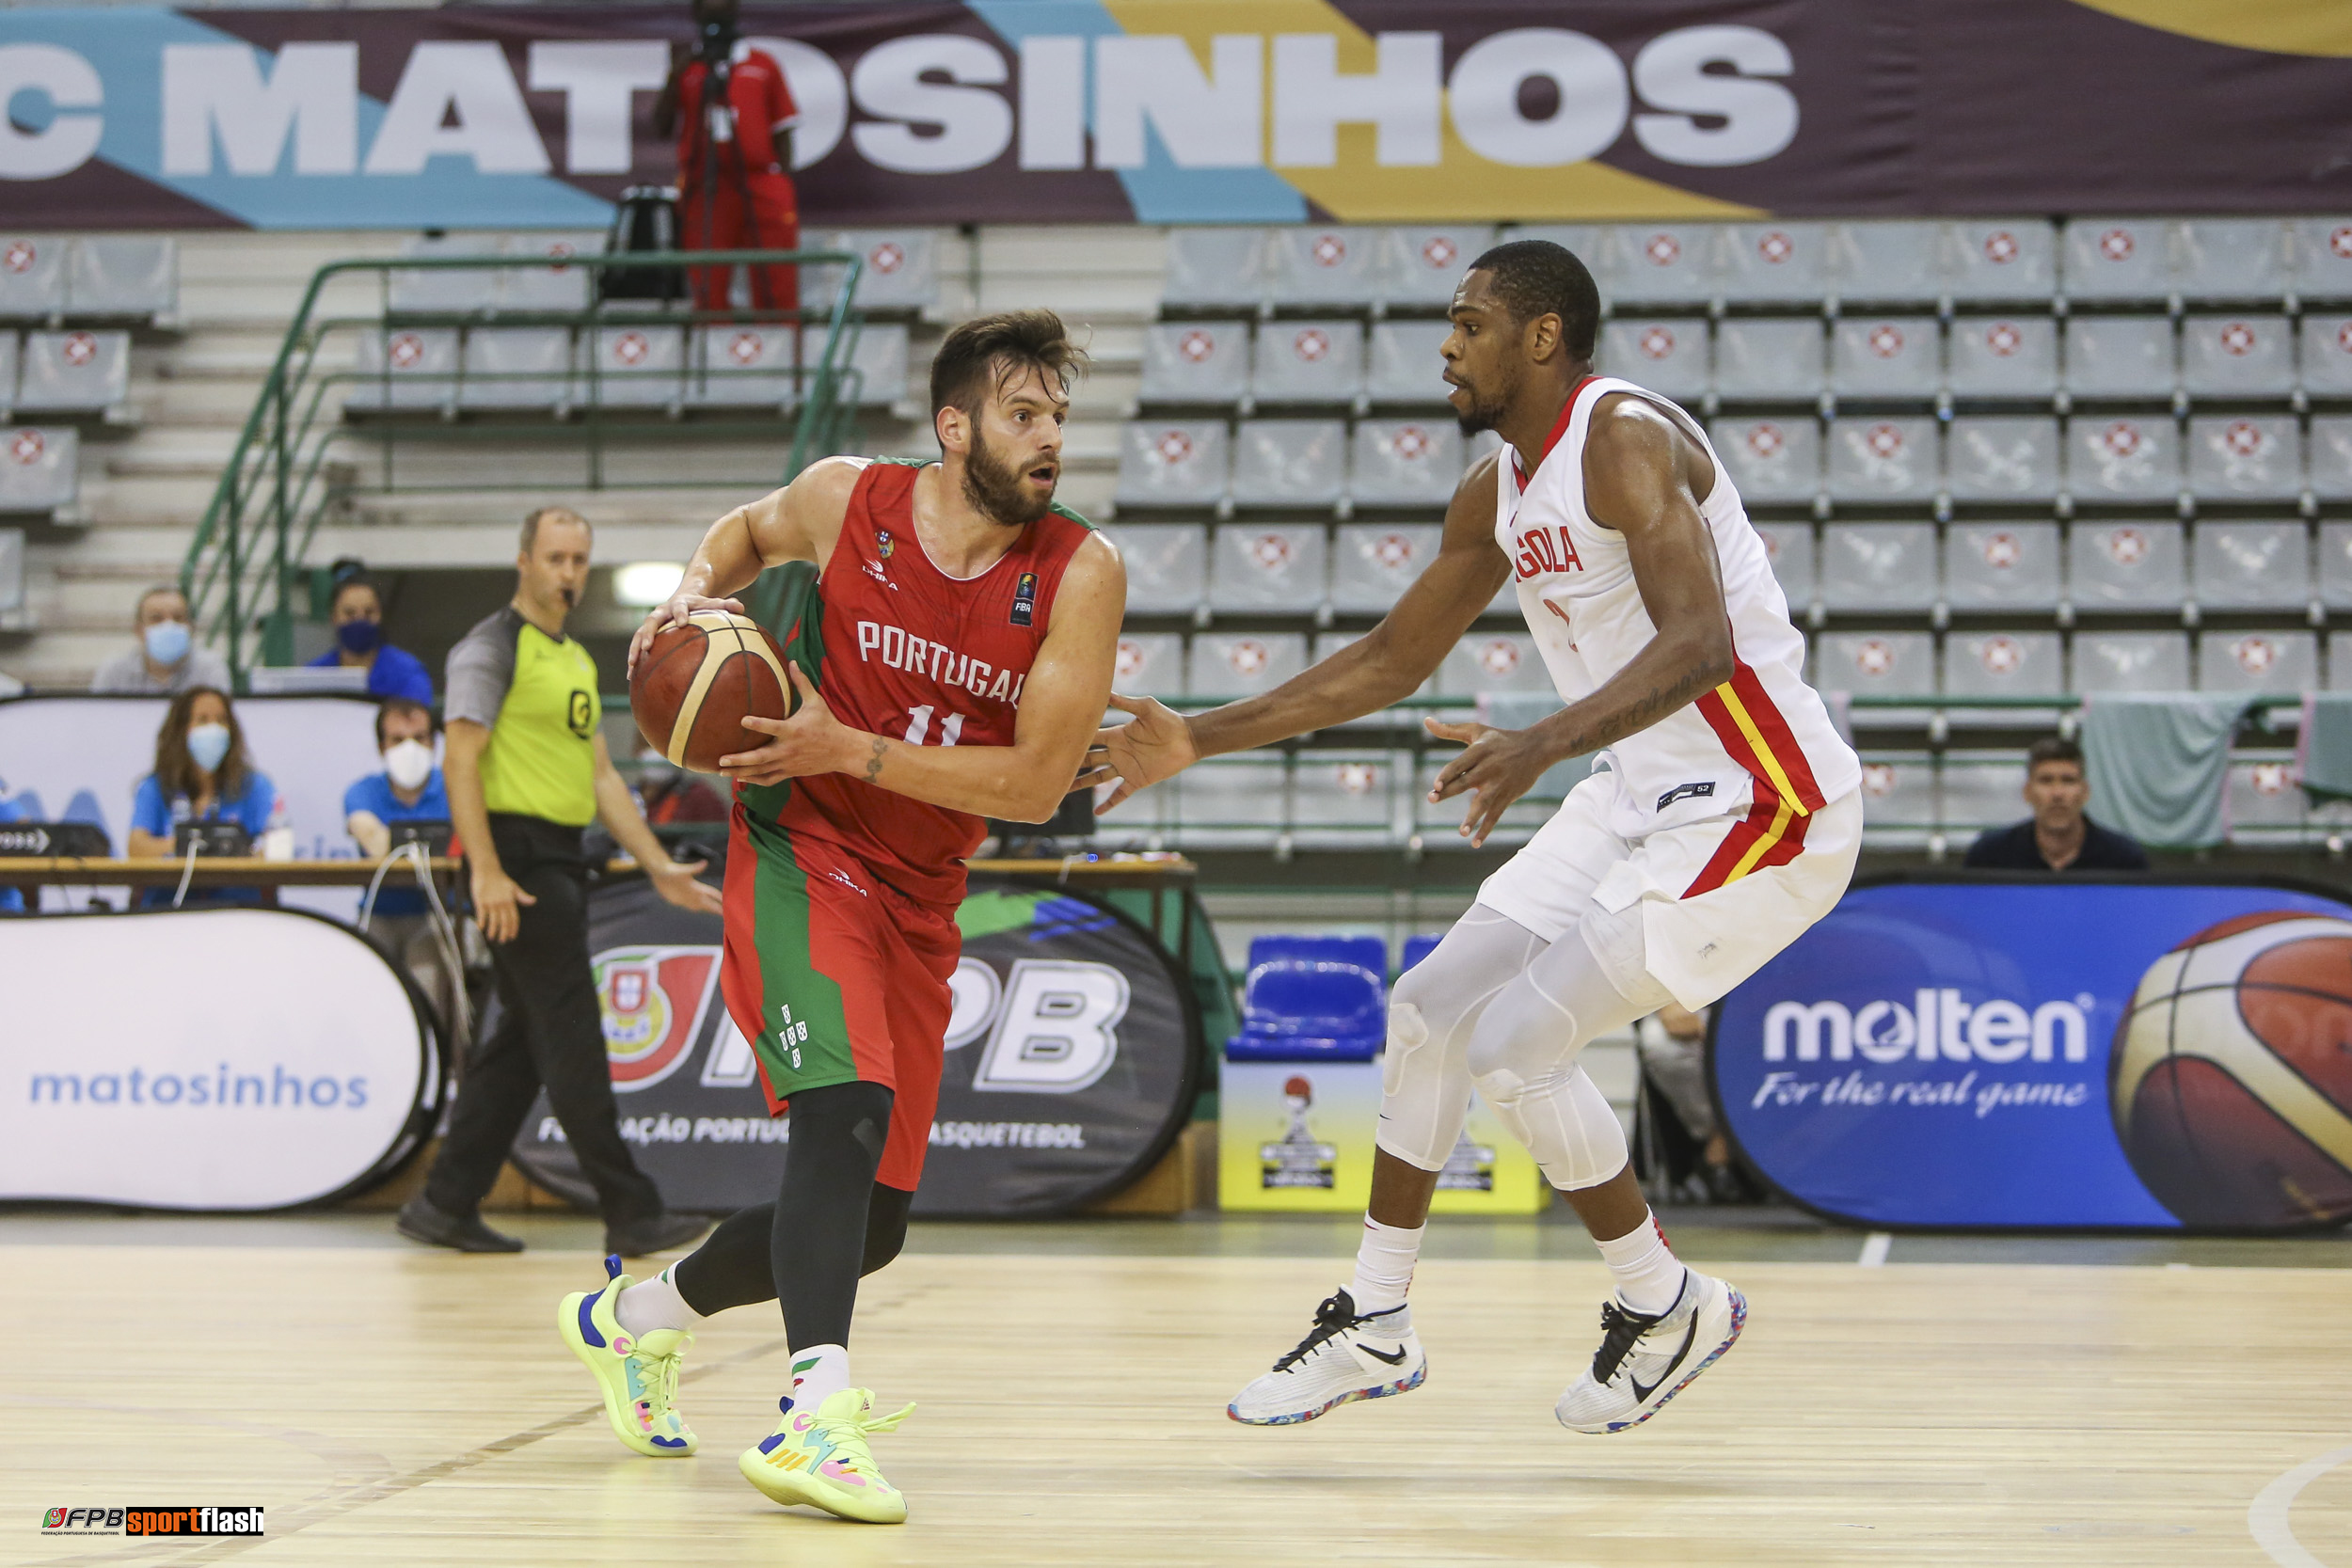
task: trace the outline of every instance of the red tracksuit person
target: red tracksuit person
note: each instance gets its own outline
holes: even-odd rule
[[[655,127],[666,135],[675,123],[682,249],[793,249],[800,243],[797,197],[790,174],[790,132],[800,117],[782,69],[771,55],[738,41],[729,59],[724,100],[709,92],[710,67],[702,59],[674,58],[671,77],[655,107]],[[799,304],[797,268],[776,265],[749,268],[752,305],[762,309],[796,309]],[[696,309],[726,309],[733,268],[691,269]],[[698,24],[723,24],[732,32],[737,0],[698,0],[693,11]]]

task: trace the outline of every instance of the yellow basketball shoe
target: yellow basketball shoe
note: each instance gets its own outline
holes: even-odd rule
[[[879,1472],[866,1442],[871,1433],[893,1431],[916,1407],[912,1403],[890,1416],[874,1418],[872,1391],[851,1387],[835,1392],[812,1410],[798,1409],[789,1397],[781,1402],[783,1419],[773,1433],[741,1454],[738,1465],[755,1487],[780,1505],[811,1505],[850,1520],[882,1524],[902,1524],[908,1515],[905,1498]]]
[[[608,1284],[595,1291],[571,1293],[559,1306],[558,1328],[564,1341],[597,1380],[610,1425],[620,1441],[638,1453],[657,1457],[686,1456],[695,1451],[698,1440],[673,1406],[684,1351],[693,1343],[691,1333],[664,1328],[634,1337],[618,1323],[615,1307],[621,1292],[636,1281],[621,1271],[618,1256],[607,1257]]]

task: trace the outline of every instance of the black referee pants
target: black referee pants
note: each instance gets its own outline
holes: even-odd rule
[[[639,1169],[620,1131],[588,949],[582,831],[522,815],[491,814],[492,839],[503,869],[536,902],[518,906],[518,929],[512,941],[492,946],[496,988],[501,1007],[499,1028],[474,1045],[424,1194],[436,1209],[460,1217],[474,1214],[494,1182],[542,1086],[587,1180],[595,1187],[607,1227],[629,1225],[659,1213],[663,1207],[656,1185]]]

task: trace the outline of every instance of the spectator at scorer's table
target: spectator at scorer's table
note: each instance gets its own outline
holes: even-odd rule
[[[430,707],[434,695],[430,673],[422,662],[406,651],[383,641],[384,606],[380,588],[365,575],[354,574],[336,583],[330,608],[330,620],[338,646],[310,661],[310,668],[339,667],[367,671],[367,694],[381,699],[401,698]]]
[[[145,590],[135,607],[134,626],[138,645],[101,666],[88,688],[92,693],[149,695],[180,693],[199,686],[225,690],[231,684],[229,671],[220,655],[194,647],[190,610],[187,599],[177,586],[161,585]]]
[[[381,859],[390,848],[389,824],[407,821],[449,822],[449,802],[441,771],[434,759],[435,726],[430,709],[424,704],[398,697],[380,705],[374,724],[383,768],[354,782],[347,790],[343,800],[347,831],[369,859]],[[379,913],[421,913],[424,906],[421,894],[409,889],[396,904],[393,889],[388,886],[376,905]]]
[[[1985,831],[1973,844],[1963,863],[1968,868],[2058,872],[2147,871],[2150,865],[2144,848],[2129,836],[2097,825],[2085,812],[2090,792],[2080,746],[2063,736],[2047,736],[2034,744],[2028,754],[2029,773],[2022,794],[2034,815],[2009,828]]]
[[[158,735],[153,771],[136,785],[128,837],[129,853],[135,858],[172,856],[175,828],[182,823],[225,821],[240,825],[257,847],[264,834],[284,824],[285,807],[272,781],[253,766],[230,698],[212,687],[193,687],[173,698]],[[259,902],[257,889],[191,890],[184,902]],[[172,889],[149,889],[140,900],[142,907],[168,907],[173,901]]]
[[[390,848],[391,824],[403,822],[449,822],[451,816],[443,774],[433,759],[434,721],[429,707],[403,697],[383,702],[374,723],[383,769],[354,782],[343,800],[347,831],[368,859],[380,860]],[[458,975],[428,916],[428,902],[408,867],[395,867],[386,876],[373,905],[368,929],[383,950],[404,964],[437,1009],[445,1029],[450,1024]]]

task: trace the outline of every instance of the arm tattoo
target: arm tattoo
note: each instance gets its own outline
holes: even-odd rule
[[[863,774],[866,782],[872,783],[876,782],[883,765],[887,742],[885,737],[877,735],[873,739],[870,756]]]

